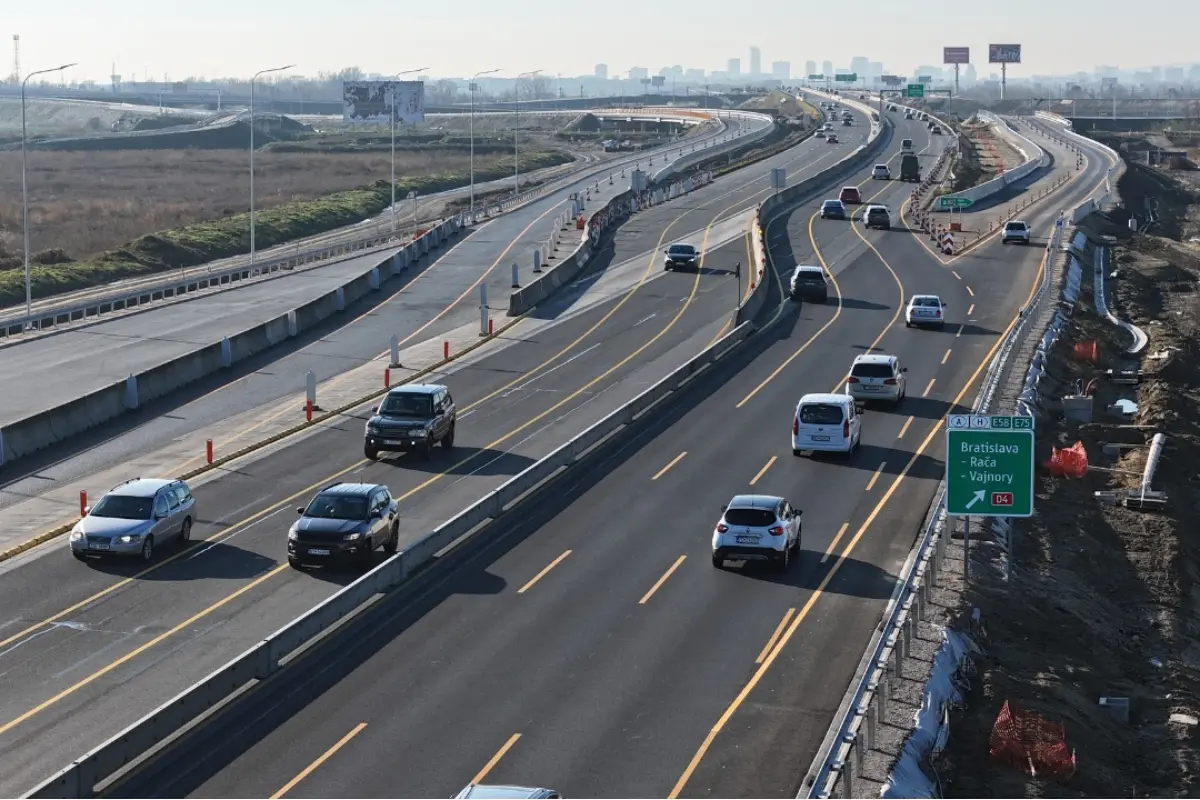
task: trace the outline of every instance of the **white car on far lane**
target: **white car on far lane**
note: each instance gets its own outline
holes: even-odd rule
[[[799,549],[801,537],[801,512],[783,498],[769,495],[736,495],[722,510],[722,515],[714,530],[712,538],[712,562],[714,567],[723,568],[726,559],[743,561],[756,560],[768,561],[780,569],[786,569],[793,554]]]
[[[932,326],[942,330],[945,325],[945,311],[946,305],[937,295],[915,295],[910,299],[905,311],[905,319],[906,327]]]

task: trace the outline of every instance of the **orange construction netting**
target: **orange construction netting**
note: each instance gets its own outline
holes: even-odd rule
[[[1060,780],[1066,780],[1073,776],[1076,770],[1076,759],[1074,751],[1068,749],[1063,724],[1051,722],[1038,714],[1015,708],[1006,700],[994,724],[989,743],[989,754],[992,760],[1006,765],[1032,776],[1045,775]]]
[[[1081,478],[1088,472],[1088,460],[1086,451],[1081,441],[1077,441],[1073,446],[1063,449],[1053,448],[1051,457],[1042,465],[1054,476],[1063,476],[1073,478]]]

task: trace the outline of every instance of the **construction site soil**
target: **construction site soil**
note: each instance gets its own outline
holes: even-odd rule
[[[1053,396],[1037,421],[1039,448],[1035,516],[1018,522],[1011,576],[1006,579],[1000,554],[988,568],[976,571],[957,611],[955,627],[973,632],[983,652],[972,656],[971,682],[963,707],[951,711],[949,744],[928,766],[948,797],[1190,797],[1200,795],[1200,752],[1196,745],[1200,704],[1200,403],[1200,249],[1151,235],[1134,235],[1117,220],[1094,214],[1083,223],[1090,239],[1109,235],[1106,289],[1110,311],[1144,330],[1150,341],[1138,358],[1124,354],[1131,337],[1094,311],[1091,264],[1084,264],[1081,295],[1047,361]],[[1039,765],[1038,754],[1054,742],[1025,742],[1032,756],[1023,764],[997,758],[994,728],[1005,705],[1062,727],[1065,759],[1074,767],[1057,775]],[[1139,487],[1153,434],[1168,436],[1152,485],[1168,497],[1162,510],[1139,510],[1101,501],[1096,492],[1124,492]],[[1051,476],[1043,465],[1053,447],[1067,448],[1081,441],[1090,466],[1081,478]],[[1094,396],[1092,423],[1067,422],[1056,400],[1081,388]],[[1119,188],[1127,205],[1136,208],[1146,177],[1131,168]],[[1108,379],[1107,369],[1143,369],[1140,380],[1132,386]],[[1128,698],[1128,720],[1101,705],[1101,698]],[[1109,410],[1119,400],[1137,404],[1133,414]],[[1171,212],[1188,219],[1194,210],[1184,207]],[[983,625],[969,622],[977,609]]]

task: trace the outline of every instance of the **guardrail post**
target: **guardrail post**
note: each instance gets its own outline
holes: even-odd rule
[[[539,275],[542,271],[541,267],[542,263],[542,253],[540,248],[533,251],[533,272]],[[514,277],[514,283],[515,281],[515,275]]]
[[[390,338],[390,366],[395,367],[401,367],[399,356],[399,338],[395,333]]]
[[[488,330],[489,310],[487,302],[487,283],[481,283],[480,288],[480,303],[479,307],[480,315],[480,336],[488,336]]]
[[[520,289],[518,269],[518,264],[514,261],[511,266],[512,278],[511,288],[516,289]]]
[[[125,382],[125,386],[123,402],[126,409],[131,410],[137,409],[139,405],[138,388],[137,377],[130,373]]]
[[[903,638],[900,631],[896,631],[892,649],[892,671],[898,681],[903,679],[904,675],[903,668]]]
[[[221,341],[221,366],[224,368],[229,368],[232,364],[232,358],[231,343],[228,337],[223,337]]]
[[[873,700],[868,702],[864,713],[867,733],[867,747],[872,749],[877,741],[879,715],[879,708],[877,703],[878,693],[878,682],[873,682],[868,685],[868,691]]]

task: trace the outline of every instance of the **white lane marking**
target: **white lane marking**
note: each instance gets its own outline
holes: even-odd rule
[[[634,324],[632,327],[637,327],[647,321],[654,318],[658,314],[655,312],[653,313]]]
[[[217,542],[212,543],[185,559],[187,561],[194,559],[208,552],[219,545],[229,541],[262,522],[283,512],[286,508],[282,507],[244,526],[239,530],[234,533],[227,536]]]
[[[544,377],[561,368],[597,348],[601,346],[600,342],[569,358],[557,365],[518,385],[499,395],[501,398],[505,398],[516,392],[521,390]]]

